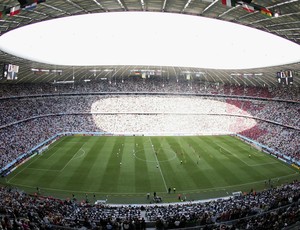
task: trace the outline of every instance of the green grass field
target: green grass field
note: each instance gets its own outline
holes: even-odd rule
[[[270,187],[269,183],[264,183],[270,179],[273,186],[289,181],[300,178],[297,170],[278,160],[253,148],[233,136],[200,136],[172,137],[120,136],[103,136],[99,137],[77,136],[71,136],[62,138],[49,147],[49,149],[40,155],[36,156],[18,168],[6,178],[6,183],[19,187],[30,193],[35,193],[38,186],[42,195],[50,195],[61,198],[71,197],[73,193],[77,199],[83,199],[87,196],[90,201],[101,199],[107,199],[109,203],[147,203],[146,194],[155,192],[166,202],[178,201],[178,194],[186,195],[187,200],[204,199],[230,195],[237,191],[248,192],[252,189],[257,191]],[[168,194],[168,187],[172,188],[172,194]],[[174,186],[177,192],[173,192]]]

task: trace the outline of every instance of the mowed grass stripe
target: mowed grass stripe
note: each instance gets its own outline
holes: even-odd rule
[[[199,146],[201,150],[201,154],[200,161],[202,166],[203,162],[204,161],[208,166],[209,164],[208,170],[205,171],[206,174],[209,181],[211,185],[207,188],[218,187],[222,187],[230,185],[233,183],[239,183],[238,179],[235,175],[235,171],[234,173],[235,168],[230,168],[227,164],[229,161],[229,157],[225,154],[220,154],[218,146],[212,144],[212,143],[209,139],[205,138],[201,138],[201,140],[200,141],[197,137],[196,142],[200,142]]]
[[[239,175],[244,181],[255,182],[253,181],[258,181],[264,179],[267,174],[260,170],[247,164],[244,164],[240,163],[240,157],[244,157],[242,155],[230,154],[232,155],[232,159],[235,159],[236,161],[236,168],[238,169],[237,173],[239,173]],[[225,150],[224,146],[222,151],[228,152],[228,145],[226,149]],[[245,162],[244,160],[243,162]]]
[[[289,174],[295,172],[291,168],[286,166],[285,164],[266,154],[262,153],[257,150],[250,147],[246,148],[244,143],[240,140],[236,138],[228,138],[226,135],[225,137],[219,137],[224,140],[223,144],[224,148],[232,152],[234,156],[242,161],[242,162],[247,165],[243,168],[247,168],[248,175],[252,177],[248,179],[249,181],[266,180],[270,178],[276,178],[283,175],[285,176]],[[247,180],[247,178],[244,179]]]
[[[228,185],[240,184],[244,181],[250,182],[264,179],[265,178],[265,174],[256,169],[251,167],[245,163],[245,161],[240,159],[240,157],[244,157],[244,155],[248,158],[248,154],[244,154],[242,153],[233,145],[221,136],[219,136],[213,139],[215,140],[210,144],[216,149],[216,153],[217,155],[222,156],[222,160],[227,166],[227,170],[228,168],[232,169],[231,175],[234,174],[240,178],[238,182],[232,183],[233,181],[230,183],[227,182]],[[224,178],[223,175],[225,175],[229,172],[221,171],[219,171],[219,164],[217,164],[213,160],[212,164],[216,164],[218,166],[215,169],[216,172],[219,172],[221,177]]]
[[[158,151],[159,146],[155,147],[152,141],[152,138],[153,138],[155,142],[156,138],[151,137],[149,137],[149,140],[151,145],[150,152],[154,155],[156,164],[158,165],[156,166],[160,173],[163,184],[166,192],[168,191],[168,187],[166,182],[164,174],[161,168],[160,160],[158,158],[157,149]]]
[[[37,181],[37,182],[36,186],[43,187],[56,187],[64,189],[66,184],[65,178],[61,178],[61,175],[65,175],[65,172],[69,172],[72,170],[69,170],[69,169],[65,171],[65,167],[69,166],[71,165],[74,158],[78,154],[84,143],[82,143],[78,142],[78,143],[71,145],[67,145],[66,147],[55,154],[55,157],[52,157],[50,161],[49,159],[50,168],[47,168],[51,171],[43,171]],[[56,171],[52,171],[53,169],[58,170]]]
[[[168,143],[168,144],[173,150],[177,157],[177,159],[172,161],[164,162],[163,166],[168,168],[165,174],[168,179],[169,183],[179,191],[190,190],[194,189],[196,187],[202,187],[206,181],[206,176],[203,172],[199,170],[198,166],[188,155],[183,149],[181,145],[178,141],[178,137],[169,137],[165,139]]]
[[[135,173],[135,192],[140,193],[145,192],[145,190],[150,192],[154,190],[153,186],[152,188],[151,180],[149,176],[149,172],[148,163],[144,160],[142,159],[146,159],[146,153],[144,149],[138,150],[138,146],[142,146],[142,139],[140,138],[134,138],[132,147],[134,160]]]
[[[200,171],[201,175],[201,184],[200,188],[208,188],[222,186],[226,186],[228,183],[224,180],[222,175],[215,169],[216,167],[216,163],[209,153],[207,151],[205,147],[205,143],[201,140],[200,140],[196,137],[190,137],[188,141],[191,146],[193,146],[195,156],[196,156],[198,163],[198,167]]]
[[[149,178],[150,179],[148,179],[150,183],[148,192],[154,192],[154,191],[158,193],[166,192],[165,183],[164,185],[165,178],[164,174],[162,170],[161,165],[157,160],[157,156],[155,154],[155,149],[157,149],[153,146],[152,148],[153,141],[152,137],[138,137],[139,141],[138,145],[140,150],[144,152],[144,156],[147,164],[147,169],[148,169],[145,176]]]
[[[222,137],[220,137],[218,142],[213,142],[214,147],[215,146],[220,149],[219,150],[220,154],[224,154],[228,156],[228,160],[229,160],[227,163],[231,168],[235,168],[235,173],[244,181],[250,181],[248,182],[260,180],[264,178],[264,174],[249,165],[249,161],[253,162],[253,161],[248,155],[248,151],[244,152],[236,146],[233,145],[229,143],[225,140],[222,141]]]
[[[100,191],[109,193],[110,192],[114,192],[118,191],[118,183],[120,175],[121,167],[120,163],[123,163],[124,151],[123,153],[124,143],[124,137],[116,138],[112,138],[108,137],[103,149],[100,152],[102,164],[102,170],[99,170],[99,174],[103,174],[99,178],[99,182],[100,184],[99,189]]]
[[[134,162],[134,158],[131,150],[128,152],[129,149],[131,149],[132,144],[128,145],[127,141],[131,142],[132,140],[130,137],[128,140],[126,136],[124,140],[125,142],[124,146],[125,145],[126,147],[123,146],[122,150],[121,159],[116,165],[116,167],[120,167],[117,170],[118,173],[117,178],[111,178],[115,180],[114,183],[116,184],[116,188],[115,192],[120,193],[118,192],[122,193],[121,191],[126,194],[130,193],[135,193],[135,177],[134,172],[135,174]],[[122,144],[123,142],[119,144],[123,145]],[[121,165],[119,164],[122,163]]]
[[[173,187],[179,187],[176,185],[180,184],[180,178],[176,177],[177,170],[173,167],[174,165],[178,166],[179,162],[175,153],[168,144],[167,139],[168,138],[163,139],[165,148],[162,148],[158,149],[157,156],[160,161],[161,159],[160,165],[161,169],[164,173],[164,176],[167,187],[173,189]],[[153,139],[153,143],[158,146],[158,140],[157,139]],[[171,159],[172,160],[168,161],[170,155],[171,155]],[[174,156],[176,157],[174,160]],[[166,192],[165,190],[162,192]]]
[[[232,163],[226,155],[220,153],[220,147],[213,142],[210,138],[205,136],[206,137],[201,138],[203,144],[204,143],[206,147],[206,149],[208,154],[204,155],[206,159],[219,175],[219,176],[223,178],[227,185],[244,183],[243,182],[243,178],[241,178],[239,172],[237,171],[237,167],[230,167],[235,164]],[[210,156],[213,160],[214,161],[209,161],[208,159]]]
[[[191,137],[183,137],[181,140],[181,137],[179,141],[177,136],[177,141],[179,144],[182,152],[183,160],[183,164],[179,164],[184,168],[186,173],[185,177],[190,179],[187,181],[189,182],[185,189],[189,189],[188,190],[192,189],[196,187],[201,187],[205,184],[206,184],[211,187],[211,182],[208,178],[207,173],[199,168],[199,164],[195,163],[193,159],[194,158],[193,153],[189,147],[188,141],[187,140]]]
[[[183,190],[185,186],[181,183],[184,176],[183,175],[184,173],[180,164],[181,160],[182,160],[181,155],[179,152],[180,147],[179,145],[174,138],[175,137],[166,137],[165,140],[170,149],[172,150],[175,156],[175,159],[171,161],[167,161],[160,165],[165,173],[165,177],[166,181],[168,187],[175,188],[179,191]],[[188,185],[189,184],[188,180],[190,179],[185,177],[185,181],[186,180],[184,184]],[[163,154],[167,155],[167,153],[163,150],[159,152],[161,153],[159,154]]]
[[[93,171],[93,165],[98,161],[94,158],[97,158],[97,150],[101,149],[102,142],[97,141],[97,139],[93,137],[89,138],[87,137],[83,137],[79,139],[81,144],[82,144],[81,148],[77,151],[76,155],[68,163],[61,172],[59,176],[60,181],[65,182],[61,185],[57,184],[53,184],[53,187],[59,187],[65,190],[77,191],[78,190],[89,191],[89,186],[95,184],[95,181],[91,181],[96,178],[89,175],[95,175],[95,172],[90,172]],[[101,139],[105,142],[105,138]]]
[[[51,150],[43,153],[40,158],[39,161],[35,162],[32,163],[29,168],[43,169],[54,170],[60,170],[64,167],[65,163],[69,161],[73,156],[74,154],[82,145],[81,143],[77,143],[72,145],[66,145],[62,142],[55,147],[56,148],[51,148]],[[51,158],[50,158],[48,154],[50,154]]]
[[[252,153],[258,151],[255,149],[251,149],[248,145],[248,148],[246,149],[237,144],[237,145],[233,144],[235,143],[230,140],[235,138],[222,137],[221,135],[220,139],[223,140],[221,148],[222,148],[222,152],[227,152],[232,155],[231,156],[237,160],[236,166],[234,166],[241,170],[238,172],[242,178],[246,181],[252,182],[266,179],[271,172],[270,171],[266,172],[266,170],[262,170],[260,169],[265,169],[264,167],[265,161],[264,157],[260,157],[257,155]],[[261,168],[253,167],[253,165],[260,165],[261,163],[262,167]],[[274,159],[270,159],[270,163],[275,163]],[[235,141],[240,142],[238,139]],[[238,164],[238,161],[240,161],[240,164]]]
[[[22,184],[27,184],[31,186],[48,186],[51,182],[56,180],[56,178],[60,171],[67,162],[71,159],[78,148],[78,144],[75,146],[71,146],[67,148],[60,148],[60,150],[55,153],[58,156],[52,158],[48,160],[44,157],[47,152],[41,156],[37,156],[38,160],[32,162],[28,167],[24,169],[22,173],[17,176],[12,178],[11,183]],[[33,177],[36,180],[32,180]]]
[[[67,138],[68,137],[62,137],[60,138],[53,143],[53,144],[49,146],[47,150],[46,149],[47,154],[42,154],[43,158],[48,159],[49,159],[53,156],[54,156],[57,151],[61,150],[62,146],[64,146],[66,142]]]

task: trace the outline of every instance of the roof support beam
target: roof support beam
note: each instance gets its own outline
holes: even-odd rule
[[[164,12],[166,8],[167,0],[164,0],[162,8],[162,12]]]
[[[140,0],[143,12],[144,10],[145,12],[145,4],[144,0]]]
[[[125,9],[123,10],[128,11],[128,9],[124,1],[125,0],[117,0],[122,9]]]
[[[187,7],[188,7],[192,0],[188,0],[185,5],[181,12],[184,12]]]
[[[200,14],[201,15],[205,12],[215,4],[219,1],[217,0],[215,0],[205,8]]]
[[[67,15],[71,15],[72,14],[68,12],[60,9],[51,5],[50,5],[46,3],[42,4],[47,7],[60,12]]]
[[[106,12],[107,12],[109,11],[105,8],[103,6],[99,1],[95,0],[92,1],[100,7],[100,8]]]
[[[65,0],[74,6],[75,7],[85,12],[86,13],[90,13],[88,11],[77,4],[70,0]]]

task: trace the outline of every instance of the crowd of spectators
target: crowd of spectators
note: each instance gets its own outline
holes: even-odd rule
[[[221,199],[202,202],[198,202],[192,201],[180,204],[142,205],[118,205],[118,206],[102,204],[101,205],[91,204],[85,201],[78,202],[76,199],[69,199],[63,200],[35,195],[29,195],[21,191],[12,188],[0,187],[0,215],[2,215],[0,229],[61,229],[78,229],[84,227],[84,229],[145,229],[148,225],[159,229],[180,228],[192,226],[201,226],[205,229],[216,229],[222,227],[226,229],[282,229],[300,221],[300,184],[297,180],[292,183],[283,185],[278,187],[267,189],[261,192],[252,191],[247,194]]]
[[[102,130],[95,126],[92,115],[69,115],[67,116],[48,116],[30,120],[0,129],[0,167],[2,168],[7,164],[15,159],[22,154],[26,153],[38,144],[43,142],[58,133],[67,132],[101,132]]]
[[[108,78],[105,80],[98,80],[85,83],[86,82],[80,82],[73,84],[56,84],[50,83],[28,84],[0,84],[0,97],[24,96],[29,95],[54,94],[71,93],[109,92],[155,92],[178,93],[186,93],[209,94],[213,95],[218,94],[255,97],[300,101],[300,91],[299,87],[284,87],[280,85],[277,87],[257,87],[232,84],[224,84],[216,82],[210,82],[204,81],[200,78],[196,78],[189,80],[182,78],[150,77],[152,78],[143,79],[140,77],[131,77],[125,78],[116,76],[113,78]]]
[[[235,107],[227,108],[230,112],[242,114],[250,114],[254,117],[272,121],[287,126],[291,126],[300,129],[300,114],[299,103],[292,103],[272,101],[265,101],[238,99],[226,99],[227,105],[235,105]]]
[[[252,139],[257,141],[257,142],[269,147],[276,151],[277,153],[286,155],[299,162],[300,160],[300,142],[299,144],[300,131],[294,130],[281,126],[275,125],[270,123],[262,122],[258,122],[256,126],[261,132],[259,133],[263,135],[252,136]]]
[[[174,133],[207,134],[239,133],[294,159],[300,161],[299,131],[300,127],[299,104],[273,100],[261,100],[256,98],[273,98],[295,100],[299,101],[299,89],[290,88],[293,92],[290,97],[285,96],[286,89],[279,90],[277,96],[275,91],[265,88],[230,86],[212,83],[198,84],[187,81],[182,82],[154,81],[150,83],[143,80],[123,82],[112,82],[104,81],[97,84],[67,85],[52,85],[48,84],[0,86],[0,150],[0,169],[39,144],[59,133],[72,132]],[[265,226],[280,229],[299,220],[299,181],[290,184],[258,193],[240,197],[202,203],[193,203],[182,205],[138,207],[126,206],[119,208],[108,206],[96,206],[82,203],[30,196],[17,190],[9,188],[0,188],[1,203],[0,213],[11,219],[2,218],[1,225],[3,229],[9,229],[8,225],[15,225],[22,229],[35,229],[46,228],[52,225],[60,225],[72,227],[84,226],[88,228],[127,228],[144,229],[144,221],[155,221],[157,228],[172,227],[183,227],[189,224],[204,225],[209,229],[224,222],[231,222],[231,227],[235,226],[250,229],[261,229]],[[164,92],[173,94],[147,95],[100,95],[96,92]],[[200,97],[195,95],[185,95],[189,93],[204,94]],[[40,97],[29,97],[27,96],[49,94]],[[23,96],[20,98],[11,98],[15,96]],[[257,218],[249,218],[257,214]],[[182,95],[173,95],[178,92]],[[241,97],[229,97],[233,95]]]
[[[12,99],[2,100],[0,104],[0,126],[1,126],[36,116],[51,114],[66,113],[87,113],[91,112],[124,113],[156,113],[160,112],[165,113],[171,113],[208,114],[223,114],[225,113],[243,115],[250,115],[254,117],[273,121],[287,126],[291,126],[300,129],[299,104],[271,101],[262,101],[246,99],[227,99],[216,97],[207,97],[205,98],[197,96],[160,96],[155,97],[147,96],[141,96],[137,97],[131,96],[107,96],[87,95],[85,96],[59,96],[32,98]]]
[[[263,220],[263,218],[259,218],[259,214],[264,213],[295,202],[295,206],[293,206],[293,210],[297,212],[296,217],[292,215],[296,213],[291,212],[289,217],[283,221],[288,221],[290,217],[299,219],[299,202],[300,194],[297,190],[299,187],[299,182],[294,182],[294,183],[256,193],[257,192],[250,192],[249,194],[240,196],[200,203],[194,203],[182,205],[178,204],[165,206],[158,206],[146,207],[146,215],[149,219],[157,221],[158,218],[165,225],[174,227],[176,221],[179,221],[179,227],[186,227],[186,223],[193,222],[201,226],[210,225],[216,223],[220,223],[232,221],[232,225],[234,225],[239,229],[266,229],[265,226],[271,226],[271,229],[280,229],[284,226],[284,222],[280,224],[282,226],[274,227],[278,224],[269,220]],[[255,216],[258,221],[254,223],[248,223],[249,216]],[[237,218],[239,222],[234,222]]]

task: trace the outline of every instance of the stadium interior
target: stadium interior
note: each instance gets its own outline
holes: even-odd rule
[[[0,198],[0,229],[187,229],[299,229],[300,223],[300,66],[300,53],[298,62],[282,65],[243,69],[221,69],[169,66],[113,65],[79,66],[53,65],[25,59],[0,50],[0,65],[2,69],[0,75]],[[63,136],[88,136],[96,134],[118,136],[200,136],[231,135],[237,137],[261,152],[280,162],[293,173],[264,180],[258,190],[244,191],[206,200],[181,199],[177,202],[161,203],[161,198],[155,196],[149,203],[111,204],[105,200],[90,202],[93,192],[82,194],[82,199],[56,197],[55,188],[44,193],[43,188],[33,185],[31,189],[8,182],[22,174],[26,177],[24,165],[31,164],[30,158],[38,158]],[[35,23],[69,16],[113,12],[155,12],[181,14],[206,17],[247,26],[279,36],[300,46],[300,0],[246,1],[227,0],[75,0],[8,0],[0,3],[0,35]],[[164,180],[157,157],[155,155],[158,169]],[[156,154],[156,144],[152,145],[152,151]],[[252,161],[250,153],[244,161]],[[163,193],[168,198],[168,190]],[[186,162],[179,161],[179,165]]]

